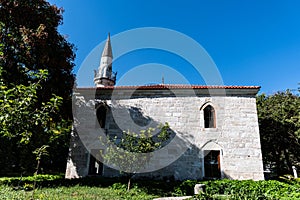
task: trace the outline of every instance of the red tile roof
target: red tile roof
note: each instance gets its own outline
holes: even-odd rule
[[[210,85],[212,86],[202,85],[186,85],[168,84],[160,84],[156,85],[152,85],[136,86],[113,86],[99,87],[97,88],[103,90],[110,90],[114,89],[121,90],[152,90],[171,89],[260,89],[260,86],[218,86]],[[82,87],[77,89],[89,89],[93,90],[97,89],[96,87]]]

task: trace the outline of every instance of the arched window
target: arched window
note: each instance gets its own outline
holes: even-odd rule
[[[105,128],[106,116],[106,107],[103,105],[102,105],[97,109],[96,113],[98,122],[101,128]]]
[[[210,105],[208,105],[203,109],[204,115],[204,127],[207,128],[214,128],[216,127],[215,118],[215,112],[214,108]]]

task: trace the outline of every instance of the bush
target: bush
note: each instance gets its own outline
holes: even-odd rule
[[[175,187],[175,194],[179,196],[193,195],[194,193],[194,189],[195,183],[196,185],[198,181],[192,180],[187,180],[183,182],[179,185],[180,186]]]
[[[200,199],[223,199],[222,196],[226,199],[231,199],[235,200],[242,199],[258,199],[256,200],[265,199],[296,199],[300,198],[300,184],[296,181],[290,184],[278,181],[273,180],[267,181],[260,181],[246,180],[242,181],[234,180],[218,180],[214,181],[206,181],[201,183],[206,184],[206,190],[205,194],[201,194],[194,197]]]
[[[35,176],[19,177],[4,177],[0,178],[0,185],[5,185],[18,186],[26,184],[32,184],[35,180],[38,182],[48,182],[60,180],[65,180],[64,177],[64,175],[58,175],[40,174]]]

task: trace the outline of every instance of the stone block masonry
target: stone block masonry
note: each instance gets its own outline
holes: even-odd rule
[[[75,119],[73,137],[77,134],[84,141],[71,140],[70,153],[66,174],[66,178],[75,178],[89,175],[90,159],[90,153],[92,149],[102,149],[96,138],[100,128],[97,124],[97,119],[90,116],[95,116],[97,104],[104,103],[107,109],[104,131],[109,134],[119,134],[123,130],[139,131],[148,127],[168,122],[170,127],[186,146],[185,151],[181,153],[176,143],[167,145],[167,150],[152,158],[150,162],[157,170],[142,174],[139,176],[161,179],[167,178],[180,180],[191,179],[206,179],[228,178],[241,180],[246,179],[262,180],[264,178],[256,105],[255,95],[258,91],[258,87],[251,87],[223,88],[224,94],[219,91],[214,91],[214,96],[210,96],[206,88],[184,88],[160,89],[143,86],[143,89],[134,88],[133,92],[123,88],[82,89],[78,89],[74,95],[77,99],[74,106],[76,113],[80,113],[80,119]],[[111,169],[104,165],[100,176],[120,176],[119,172]],[[213,109],[211,116],[206,117],[204,110],[209,104]],[[205,120],[213,120],[213,127],[206,127]]]

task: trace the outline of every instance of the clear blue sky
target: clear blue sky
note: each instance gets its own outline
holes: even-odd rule
[[[50,0],[49,2],[65,9],[63,24],[59,29],[61,33],[68,36],[68,40],[77,47],[75,72],[79,74],[84,60],[95,47],[106,38],[109,31],[112,36],[127,30],[144,27],[161,27],[178,31],[192,38],[204,47],[215,63],[220,72],[225,85],[258,85],[262,87],[260,91],[269,94],[287,89],[296,89],[300,80],[300,1],[296,0],[188,0],[153,0],[149,1],[137,0],[64,0]],[[176,75],[169,76],[162,70],[168,66],[175,69],[192,84],[204,84],[202,78],[197,76],[188,62],[168,52],[149,49],[145,51],[134,51],[124,56],[113,64],[114,71],[118,71],[119,80],[133,67],[145,64],[146,68],[148,63],[158,63],[144,75],[148,82],[158,83],[163,75],[166,83],[176,83]],[[99,60],[95,59],[95,63],[88,70],[91,74],[80,78],[78,86],[93,86],[93,69],[97,69]],[[140,84],[138,76],[135,82],[129,84]],[[112,47],[115,52],[114,44],[112,39]],[[177,83],[183,83],[179,78]],[[161,66],[162,72],[158,72]]]

